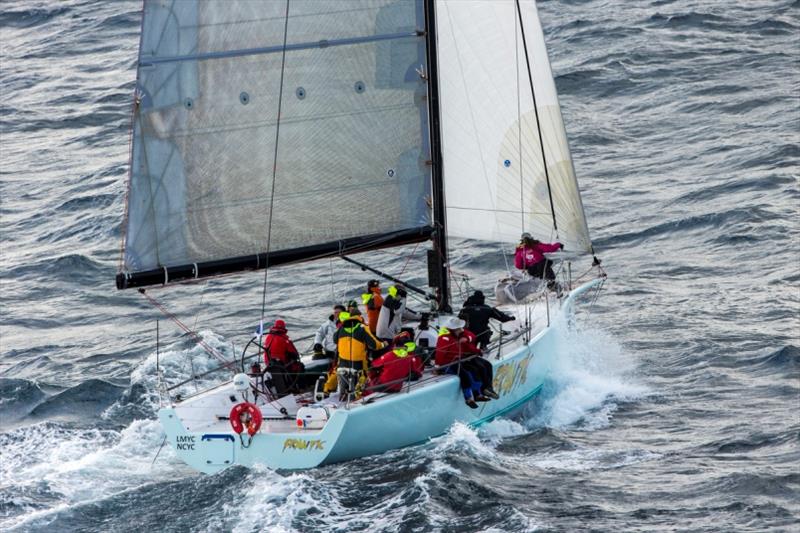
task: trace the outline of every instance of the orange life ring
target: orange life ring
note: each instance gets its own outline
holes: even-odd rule
[[[233,429],[237,434],[241,434],[246,428],[248,435],[252,436],[259,431],[263,420],[262,413],[254,403],[244,402],[236,405],[232,408],[229,417],[230,423]]]

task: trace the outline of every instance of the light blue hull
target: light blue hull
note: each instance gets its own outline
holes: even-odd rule
[[[170,443],[181,458],[191,466],[206,473],[212,473],[234,464],[249,466],[260,464],[276,469],[303,469],[352,459],[424,442],[445,433],[456,421],[475,427],[501,416],[510,416],[517,412],[541,390],[554,358],[558,352],[558,331],[548,326],[527,344],[519,347],[499,360],[493,360],[494,374],[493,388],[501,395],[498,400],[480,403],[478,410],[466,406],[457,376],[440,377],[437,381],[411,388],[411,392],[402,392],[384,396],[373,403],[335,410],[323,429],[280,432],[258,432],[247,447],[241,445],[238,437],[228,429],[226,433],[188,432],[178,418],[175,407],[162,409],[159,415]],[[574,291],[564,303],[560,312],[567,313],[575,297],[595,284],[590,283]]]

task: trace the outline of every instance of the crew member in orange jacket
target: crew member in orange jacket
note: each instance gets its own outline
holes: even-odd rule
[[[362,295],[362,303],[366,306],[367,312],[367,324],[369,327],[371,332],[376,333],[379,315],[384,301],[382,294],[381,295],[380,281],[376,279],[372,279],[367,284],[367,292]]]

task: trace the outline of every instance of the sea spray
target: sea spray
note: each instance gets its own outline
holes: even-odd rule
[[[634,355],[625,350],[615,337],[606,331],[585,325],[580,317],[570,325],[561,320],[553,325],[558,331],[557,355],[540,396],[525,408],[525,425],[530,428],[540,427],[561,428],[579,426],[591,429],[607,426],[619,402],[634,400],[650,394],[650,390],[639,382],[637,375],[637,361]]]

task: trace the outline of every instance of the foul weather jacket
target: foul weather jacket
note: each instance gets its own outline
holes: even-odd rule
[[[519,245],[516,250],[514,263],[516,268],[523,270],[537,264],[545,259],[544,254],[558,251],[562,247],[561,243],[556,242],[552,243],[544,243],[540,242],[532,246],[527,246]]]
[[[370,380],[370,386],[376,388],[373,390],[382,390],[386,392],[397,392],[401,391],[405,381],[409,379],[414,380],[419,379],[422,375],[424,369],[421,359],[415,355],[408,355],[400,357],[392,351],[374,360],[371,366],[374,369],[380,369],[380,373],[375,380]],[[386,387],[379,387],[384,384]]]
[[[337,345],[339,358],[353,362],[362,362],[365,368],[366,366],[368,350],[377,350],[385,345],[374,336],[363,322],[363,320],[360,316],[351,318],[343,322],[341,326],[334,335],[334,339]]]
[[[334,335],[337,329],[337,324],[334,315],[330,315],[328,319],[317,330],[314,340],[314,345],[318,344],[322,345],[325,351],[331,352],[335,352],[336,348],[336,344],[334,340]]]
[[[494,319],[504,323],[515,319],[514,317],[506,314],[491,306],[484,304],[468,304],[463,307],[459,314],[459,317],[466,320],[471,331],[476,333],[478,340],[488,344],[492,333],[489,327],[489,320]]]
[[[377,331],[378,323],[380,312],[384,302],[384,299],[378,286],[371,289],[370,293],[364,295],[363,299],[367,309],[367,323],[371,331],[373,332]]]
[[[437,341],[435,357],[435,362],[437,366],[447,365],[463,357],[481,353],[480,349],[475,345],[475,335],[464,329],[458,337],[455,333],[449,331],[439,336]]]
[[[291,361],[299,360],[299,355],[294,345],[285,333],[287,331],[271,329],[269,333],[264,339],[265,357],[265,363],[268,364],[270,359],[276,360],[285,364]]]
[[[406,308],[406,297],[394,297],[389,295],[384,301],[380,311],[375,333],[380,339],[393,339],[401,330],[403,320],[418,318],[419,314],[416,312]]]

